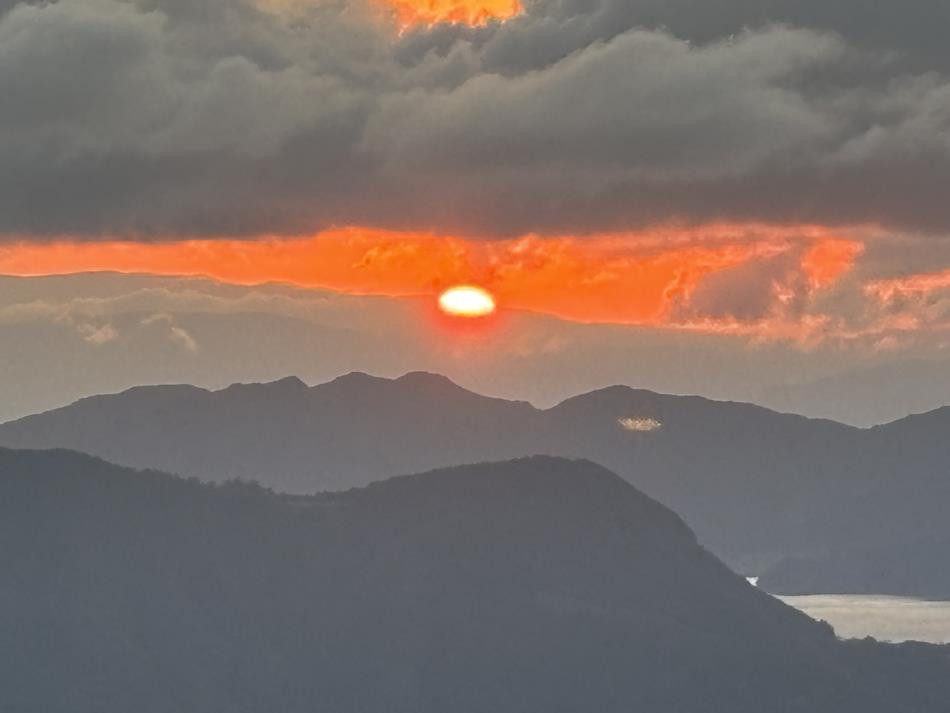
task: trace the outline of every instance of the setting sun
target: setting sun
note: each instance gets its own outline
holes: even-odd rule
[[[444,313],[454,316],[467,317],[471,318],[491,315],[496,309],[496,303],[491,294],[482,288],[471,286],[459,286],[448,289],[439,297],[439,307]]]

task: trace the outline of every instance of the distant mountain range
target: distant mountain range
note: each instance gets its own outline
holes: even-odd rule
[[[236,478],[255,480],[278,491],[299,494],[361,486],[399,472],[417,472],[450,465],[539,454],[589,459],[602,464],[681,514],[707,546],[741,572],[758,575],[789,558],[810,560],[926,539],[950,540],[950,476],[950,408],[867,430],[775,412],[760,407],[614,387],[572,398],[551,409],[480,396],[434,374],[414,373],[392,381],[356,373],[313,388],[294,378],[268,384],[238,385],[214,392],[187,386],[142,387],[116,395],[87,398],[67,407],[0,426],[0,445],[17,448],[69,448],[93,454],[122,465],[156,469],[218,482]]]
[[[540,457],[499,464],[475,465],[393,479],[360,490],[307,497],[280,496],[250,485],[210,486],[154,472],[134,472],[73,452],[0,451],[0,659],[3,663],[2,710],[53,713],[119,713],[296,712],[378,713],[654,712],[939,713],[950,699],[950,653],[946,648],[837,641],[829,629],[752,587],[704,550],[680,518],[606,470],[588,462]]]
[[[934,537],[900,539],[888,544],[844,549],[824,556],[787,558],[770,567],[759,579],[758,585],[777,594],[796,595],[816,593],[857,594],[877,593],[898,596],[918,597],[935,600],[950,600],[950,570],[947,566],[950,540],[942,533]]]

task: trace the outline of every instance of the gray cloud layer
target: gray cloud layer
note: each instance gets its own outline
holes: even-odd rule
[[[537,0],[516,20],[480,28],[437,26],[396,35],[368,6],[342,1],[256,4],[251,0],[86,0],[29,4],[0,2],[0,234],[134,235],[300,233],[342,223],[435,230],[480,235],[624,229],[669,218],[879,223],[895,228],[941,232],[950,227],[950,202],[943,196],[950,177],[950,46],[944,40],[950,5],[932,0],[881,3],[774,0]]]

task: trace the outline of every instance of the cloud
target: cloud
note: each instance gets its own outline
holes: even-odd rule
[[[116,340],[119,336],[118,332],[112,324],[106,324],[98,326],[91,324],[82,324],[77,326],[77,330],[86,342],[96,346],[100,346]]]
[[[167,330],[167,335],[170,341],[178,346],[186,352],[193,354],[199,352],[199,346],[197,340],[186,330],[177,324],[174,315],[167,313],[156,313],[141,320],[141,326],[148,327],[155,325],[164,326]]]
[[[176,326],[172,326],[170,329],[170,335],[173,341],[180,345],[184,349],[189,352],[194,353],[198,351],[199,347],[197,342],[187,331],[180,327]]]
[[[310,234],[330,226],[352,225],[486,237],[619,231],[668,220],[882,225],[940,233],[950,228],[950,207],[941,194],[950,177],[950,54],[939,31],[946,4],[920,0],[880,7],[854,0],[834,4],[783,0],[765,6],[732,0],[618,1],[535,0],[509,21],[469,25],[421,24],[399,31],[381,1],[317,2],[230,0],[74,0],[0,5],[0,236],[28,240],[66,235],[95,239]],[[465,12],[485,20],[479,3],[464,3]]]
[[[950,311],[944,271],[950,260],[950,204],[943,195],[950,180],[950,56],[938,20],[950,18],[946,3],[918,0],[873,7],[861,0],[748,2],[736,0],[533,0],[510,18],[514,3],[493,0],[418,4],[377,0],[74,0],[0,5],[0,271],[23,275],[103,269],[210,276],[241,285],[273,280],[354,294],[425,295],[458,281],[492,286],[505,305],[580,321],[647,325],[768,340],[898,351],[921,341],[950,344]],[[43,298],[0,310],[0,321],[17,324],[41,312],[79,326],[92,344],[112,341],[104,316],[114,305]],[[164,336],[189,353],[199,347],[193,335],[175,323]],[[121,297],[129,308],[166,299],[145,292]],[[432,22],[439,18],[476,20],[472,25]]]
[[[495,20],[511,18],[522,11],[521,3],[517,0],[427,0],[423,3],[416,0],[390,0],[390,4],[401,26],[425,25],[440,22],[462,23],[470,25],[484,25]]]
[[[809,247],[835,241],[827,231],[806,226],[741,226],[720,225],[691,229],[663,229],[580,238],[560,237],[482,241],[449,236],[357,230],[330,231],[305,240],[209,240],[154,244],[92,243],[16,244],[0,253],[0,272],[25,275],[107,270],[171,275],[198,274],[237,284],[256,284],[276,281],[353,293],[398,296],[434,295],[454,284],[481,284],[492,292],[504,310],[518,309],[542,312],[578,321],[660,325],[675,324],[686,317],[736,315],[710,297],[717,274],[731,284],[744,268],[747,274],[772,260],[783,259],[791,279],[802,281],[804,256]]]

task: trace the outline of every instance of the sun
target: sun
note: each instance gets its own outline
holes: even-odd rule
[[[463,285],[450,288],[440,295],[438,303],[441,310],[448,315],[469,318],[485,317],[494,313],[497,307],[495,299],[487,290],[475,286]]]

